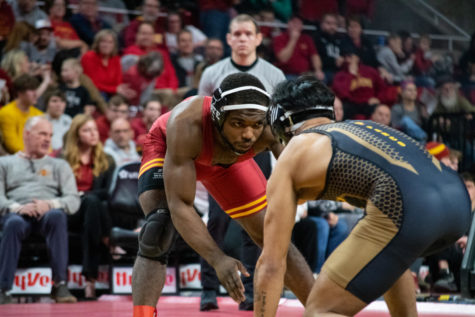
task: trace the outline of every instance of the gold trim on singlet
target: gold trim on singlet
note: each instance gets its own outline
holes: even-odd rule
[[[399,166],[408,170],[418,175],[419,174],[415,168],[411,164],[406,161],[400,160],[393,158],[383,151],[377,147],[371,144],[365,140],[346,130],[338,128],[330,128],[326,131],[330,132],[335,131],[341,133],[345,135],[366,148],[371,151],[387,160],[390,163],[394,165]]]
[[[356,277],[358,273],[376,257],[381,251],[385,249],[398,232],[398,228],[390,218],[380,210],[372,203],[368,201],[365,217],[359,221],[346,240],[343,241],[332,253],[322,268],[329,276],[332,281],[344,288]]]
[[[157,159],[153,159],[142,165],[139,171],[139,173],[138,177],[140,178],[140,176],[148,170],[154,167],[159,167],[163,166],[164,158],[155,158]]]

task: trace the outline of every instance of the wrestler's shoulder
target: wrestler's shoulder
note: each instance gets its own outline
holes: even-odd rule
[[[181,102],[176,106],[173,109],[168,120],[168,124],[172,123],[175,124],[186,124],[201,123],[202,119],[202,113],[203,103],[206,97],[200,96],[194,96],[188,98]]]

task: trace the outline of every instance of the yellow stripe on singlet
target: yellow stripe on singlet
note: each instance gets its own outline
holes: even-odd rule
[[[155,163],[148,164],[150,163],[148,163],[145,165],[140,169],[138,177],[140,178],[141,175],[150,169],[154,167],[159,167],[163,166],[163,162],[159,162]]]
[[[247,208],[252,207],[258,204],[264,200],[266,199],[266,195],[263,196],[256,200],[247,204],[240,206],[227,210],[224,211],[228,214],[232,213],[236,211],[243,210]]]
[[[231,218],[236,219],[234,218],[239,218],[245,216],[255,213],[263,209],[267,206],[267,201],[264,201],[264,203],[255,208],[245,212],[233,214],[234,215],[230,215]]]

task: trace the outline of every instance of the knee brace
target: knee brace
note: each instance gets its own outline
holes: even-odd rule
[[[158,209],[147,215],[145,224],[143,225],[139,234],[139,256],[162,262],[163,264],[167,264],[168,256],[170,250],[177,236],[177,232],[173,225],[170,214],[169,209]]]

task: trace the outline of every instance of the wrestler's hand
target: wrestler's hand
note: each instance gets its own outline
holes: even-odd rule
[[[225,288],[228,292],[232,299],[239,303],[245,300],[244,289],[240,276],[238,272],[246,276],[250,276],[243,264],[238,260],[228,256],[223,256],[223,258],[219,260],[214,268],[221,283]]]

